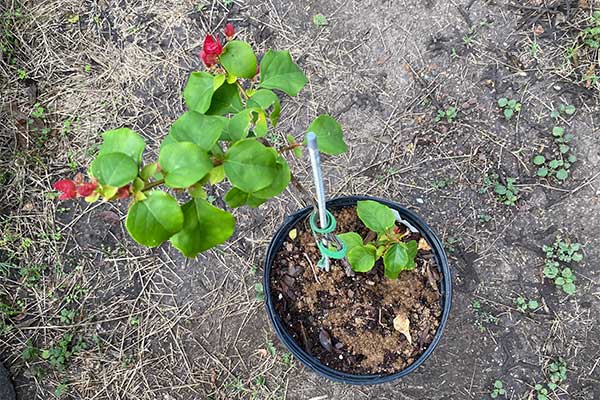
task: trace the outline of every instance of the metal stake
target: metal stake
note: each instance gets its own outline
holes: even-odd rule
[[[317,138],[315,132],[309,132],[306,136],[311,163],[317,199],[317,204],[320,226],[323,229],[327,227],[326,201],[324,185],[320,163],[320,157],[317,145]],[[325,270],[329,271],[329,258],[325,257],[324,260],[324,264]],[[327,245],[326,239],[323,239],[323,244]]]

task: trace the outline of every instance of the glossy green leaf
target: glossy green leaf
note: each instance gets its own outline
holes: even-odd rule
[[[112,153],[123,153],[130,157],[138,164],[140,164],[142,160],[142,156],[145,146],[145,142],[143,138],[134,131],[128,128],[121,128],[118,129],[107,131],[102,134],[103,142],[100,147],[98,155],[100,156]]]
[[[320,151],[326,154],[335,155],[340,154],[347,151],[347,146],[344,141],[342,129],[339,123],[333,118],[327,115],[320,115],[312,122],[308,129],[308,132],[314,132],[317,137],[317,144]]]
[[[262,59],[260,65],[260,87],[268,89],[279,89],[291,96],[296,96],[308,81],[304,74],[297,65],[293,61],[288,51],[277,51],[269,50]]]
[[[276,196],[285,190],[289,184],[291,177],[289,166],[285,158],[277,154],[275,150],[271,148],[267,149],[271,151],[276,158],[276,172],[273,180],[271,184],[265,188],[255,192],[251,193],[252,196],[261,199],[269,199]]]
[[[225,194],[224,199],[227,205],[232,208],[236,208],[245,205],[248,199],[249,194],[235,187],[233,187]]]
[[[371,230],[380,233],[382,233],[395,226],[396,220],[394,214],[390,208],[385,205],[373,200],[357,201],[357,213],[362,222]]]
[[[194,257],[199,253],[223,243],[231,237],[234,231],[235,223],[234,217],[228,212],[215,207],[205,200],[200,198],[195,198],[190,201],[181,207],[183,214],[183,227],[180,231],[170,238],[172,245],[180,251],[187,257]]]
[[[161,191],[151,191],[146,193],[146,200],[135,202],[129,210],[126,220],[126,228],[134,240],[140,244],[150,247],[155,247],[167,240],[174,234],[183,228],[183,214],[181,209],[177,202],[173,197],[166,193]]]
[[[347,249],[347,251],[349,251],[355,247],[359,246],[363,246],[363,240],[359,234],[355,232],[348,232],[340,234],[336,236],[343,241]]]
[[[207,153],[196,144],[189,142],[181,142],[164,146],[160,151],[159,160],[162,170],[165,176],[165,184],[170,187],[175,188],[186,188],[197,182],[207,174],[213,167],[213,165]]]
[[[186,105],[189,110],[203,114],[210,108],[215,88],[214,76],[206,72],[192,72],[190,75],[183,93]]]
[[[370,245],[362,246],[364,245],[358,245],[351,249],[347,254],[347,259],[351,266],[353,271],[360,272],[367,272],[371,270],[375,264],[376,250],[374,246]]]
[[[233,141],[233,142],[238,141],[247,137],[250,130],[252,126],[253,118],[253,114],[252,109],[244,109],[235,115],[231,118],[223,131],[220,140]]]
[[[163,141],[163,146],[175,142],[190,142],[194,143],[206,151],[210,151],[219,139],[224,128],[227,124],[227,120],[216,116],[204,115],[193,111],[189,111],[180,116],[172,125],[168,136],[171,140]]]
[[[269,115],[270,120],[273,126],[276,126],[279,120],[281,109],[280,101],[278,96],[270,90],[265,89],[261,89],[254,93],[248,100],[247,105],[250,107],[255,107],[260,108],[266,112],[266,111],[272,107],[272,109]]]
[[[118,153],[110,153],[98,156],[92,163],[90,169],[91,174],[103,185],[107,185],[116,187],[120,187],[131,182],[137,177],[138,171],[138,165],[132,158],[125,154],[120,152]]]
[[[206,112],[207,115],[224,115],[232,113],[236,113],[242,111],[243,107],[240,96],[238,87],[234,84],[224,83],[221,87],[214,92],[210,106]]]
[[[406,245],[401,243],[396,243],[390,247],[383,257],[384,263],[384,275],[390,279],[397,279],[401,271],[414,269],[415,265],[414,259],[410,258]]]
[[[224,167],[226,176],[231,181],[232,185],[247,193],[251,193],[256,192],[270,185],[276,177],[278,173],[278,165],[274,153],[255,139],[246,139],[236,143],[229,149],[225,155]]]
[[[220,64],[226,69],[229,74],[239,77],[246,78],[253,78],[256,74],[257,60],[251,46],[246,42],[234,40],[227,43],[220,57]]]

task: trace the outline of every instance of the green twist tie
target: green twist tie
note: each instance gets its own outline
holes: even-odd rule
[[[336,235],[335,237],[342,247],[334,250],[325,246],[317,236],[320,235],[327,235],[334,231],[337,225],[335,218],[327,209],[326,211],[327,224],[325,228],[320,228],[317,226],[316,219],[317,215],[313,212],[310,216],[309,223],[322,257],[318,264],[321,269],[324,265],[324,258],[339,259],[343,259],[347,253],[347,249],[343,241]]]

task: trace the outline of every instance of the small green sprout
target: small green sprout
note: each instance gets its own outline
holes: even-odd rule
[[[494,383],[493,389],[489,396],[493,399],[499,398],[497,397],[501,396],[505,396],[506,395],[506,391],[504,388],[503,382],[500,380],[496,380]]]
[[[533,311],[537,310],[539,307],[539,302],[536,300],[528,300],[524,297],[523,296],[519,296],[513,300],[515,306],[520,312]]]
[[[484,177],[484,182],[486,186],[479,191],[484,194],[488,188],[493,187],[495,195],[496,200],[503,204],[511,206],[515,206],[519,198],[519,191],[515,185],[516,178],[506,178],[505,183],[500,183],[498,174],[489,174]]]
[[[516,100],[512,99],[504,98],[505,97],[498,99],[498,106],[503,110],[503,114],[506,120],[510,120],[514,115],[516,113],[520,112],[522,108],[522,104]]]
[[[559,235],[552,246],[544,245],[542,249],[546,255],[543,273],[546,278],[553,280],[555,285],[563,290],[567,294],[574,294],[576,291],[575,283],[576,279],[571,267],[565,265],[571,265],[579,262],[583,260],[583,254],[580,252],[581,248],[581,243],[573,243],[568,239],[564,240]]]
[[[317,26],[318,27],[322,27],[328,25],[328,23],[327,19],[323,14],[319,13],[313,16],[313,24]]]
[[[438,110],[435,120],[438,123],[445,119],[447,123],[452,123],[456,120],[458,113],[457,108],[455,107],[449,107],[445,109],[446,110],[442,109]]]

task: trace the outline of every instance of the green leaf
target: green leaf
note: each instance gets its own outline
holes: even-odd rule
[[[537,171],[537,175],[540,177],[545,177],[547,176],[549,172],[548,168],[544,167],[539,167]]]
[[[355,232],[348,232],[337,235],[338,238],[343,241],[348,251],[352,249],[357,246],[363,246],[363,240],[359,234]]]
[[[533,159],[533,163],[538,166],[544,164],[545,160],[545,157],[542,155],[536,155]]]
[[[98,156],[92,163],[90,169],[91,174],[103,185],[107,185],[111,186],[120,187],[132,181],[137,177],[138,171],[138,165],[132,158],[123,153],[110,153]]]
[[[248,199],[249,195],[245,192],[235,187],[233,187],[228,191],[224,197],[224,199],[227,205],[232,208],[236,208],[245,205]]]
[[[180,116],[173,124],[170,129],[168,137],[171,139],[163,141],[163,146],[175,142],[190,142],[194,143],[206,151],[210,151],[219,138],[228,121],[223,118],[201,114],[193,111],[189,111]]]
[[[192,72],[190,75],[183,93],[186,105],[189,110],[203,114],[209,110],[215,89],[214,76],[206,72],[202,71],[203,72]]]
[[[407,251],[408,256],[410,260],[414,260],[418,252],[418,245],[417,241],[413,240],[410,241],[405,243]]]
[[[570,282],[563,284],[562,288],[565,293],[571,295],[569,294],[574,294],[576,291],[576,287],[574,283]]]
[[[328,22],[326,18],[323,14],[319,13],[313,16],[313,22],[316,26],[320,27],[325,26],[329,23]]]
[[[574,155],[572,154],[568,156],[568,161],[571,163],[575,163],[577,161],[577,157]]]
[[[279,172],[275,154],[262,144],[255,139],[246,139],[237,142],[229,149],[225,155],[224,167],[226,175],[234,186],[247,193],[251,193],[256,192],[270,185],[277,176]]]
[[[257,208],[261,205],[266,202],[267,199],[260,198],[256,197],[251,193],[252,194],[249,194],[247,199],[246,204],[247,205],[253,208]]]
[[[234,217],[228,212],[213,206],[207,201],[200,198],[195,198],[181,207],[183,214],[183,228],[177,233],[170,238],[171,244],[187,257],[194,257],[199,253],[223,243],[231,237],[234,231],[235,223]]]
[[[505,108],[503,112],[505,119],[510,120],[514,114],[514,113],[513,109],[509,108]]]
[[[128,128],[121,128],[118,129],[107,131],[102,134],[103,142],[100,147],[98,155],[100,156],[112,153],[123,153],[130,157],[138,164],[140,164],[142,160],[142,156],[145,146],[145,142],[143,138],[134,131]]]
[[[128,212],[126,222],[126,228],[134,240],[140,244],[150,247],[155,247],[167,240],[174,234],[178,232],[183,226],[183,214],[177,202],[173,197],[166,193],[161,191],[151,191],[146,193],[146,200],[135,202]]]
[[[565,153],[569,152],[570,148],[571,147],[565,144],[560,144],[559,149],[561,154],[565,154]]]
[[[226,69],[229,74],[244,78],[252,78],[256,75],[257,69],[257,60],[251,46],[246,42],[234,40],[227,43],[223,49],[223,51],[220,57],[220,64]]]
[[[378,202],[371,200],[357,201],[357,213],[362,222],[371,230],[380,233],[382,233],[394,226],[396,222],[394,214],[390,208]]]
[[[576,107],[572,105],[567,105],[564,110],[567,115],[569,115],[569,116],[574,114],[576,110]]]
[[[220,88],[216,90],[212,96],[210,107],[206,112],[207,115],[223,115],[240,112],[243,108],[238,87],[234,84],[224,83]]]
[[[165,184],[170,187],[175,188],[185,188],[195,183],[205,176],[213,167],[213,165],[207,153],[196,144],[189,142],[180,142],[165,146],[161,149],[159,157],[159,162],[165,177]]]
[[[327,115],[320,115],[312,122],[307,131],[316,133],[317,138],[318,150],[326,154],[337,155],[347,151],[347,146],[344,141],[342,129],[339,123],[333,118]]]
[[[401,243],[396,243],[390,247],[383,257],[385,270],[384,269],[385,276],[391,279],[397,279],[401,271],[414,269],[415,265],[414,260],[410,259],[406,246]]]
[[[230,141],[234,142],[238,141],[247,137],[250,130],[253,118],[252,111],[251,109],[244,109],[235,115],[230,119],[223,132],[220,138],[222,140]]]
[[[147,165],[143,167],[139,174],[142,179],[147,181],[149,179],[156,174],[158,168],[158,164],[156,162]]]
[[[270,114],[270,119],[273,126],[276,126],[279,120],[280,113],[281,109],[280,101],[278,97],[275,93],[270,90],[265,89],[261,89],[256,92],[248,99],[247,106],[260,108],[266,112],[272,106],[272,110]]]
[[[252,196],[261,199],[269,199],[276,196],[285,190],[289,184],[291,177],[289,166],[285,158],[277,154],[276,150],[269,148],[268,150],[272,152],[276,158],[276,173],[271,184],[265,188],[255,192],[251,193]]]
[[[498,101],[498,105],[503,108],[507,106],[508,104],[508,99],[506,98],[500,98]]]
[[[347,259],[351,266],[353,271],[358,272],[366,272],[370,271],[373,267],[375,263],[375,255],[376,251],[374,246],[370,245],[364,246],[360,245],[351,249],[347,254]]]
[[[563,181],[567,179],[569,175],[568,171],[563,168],[560,168],[556,173],[556,178]]]
[[[296,96],[308,81],[304,74],[297,65],[293,61],[288,51],[277,51],[269,50],[262,59],[260,65],[260,87],[268,89],[279,89],[291,96]]]
[[[561,137],[564,133],[565,129],[562,127],[556,126],[553,128],[552,135],[556,137]]]

